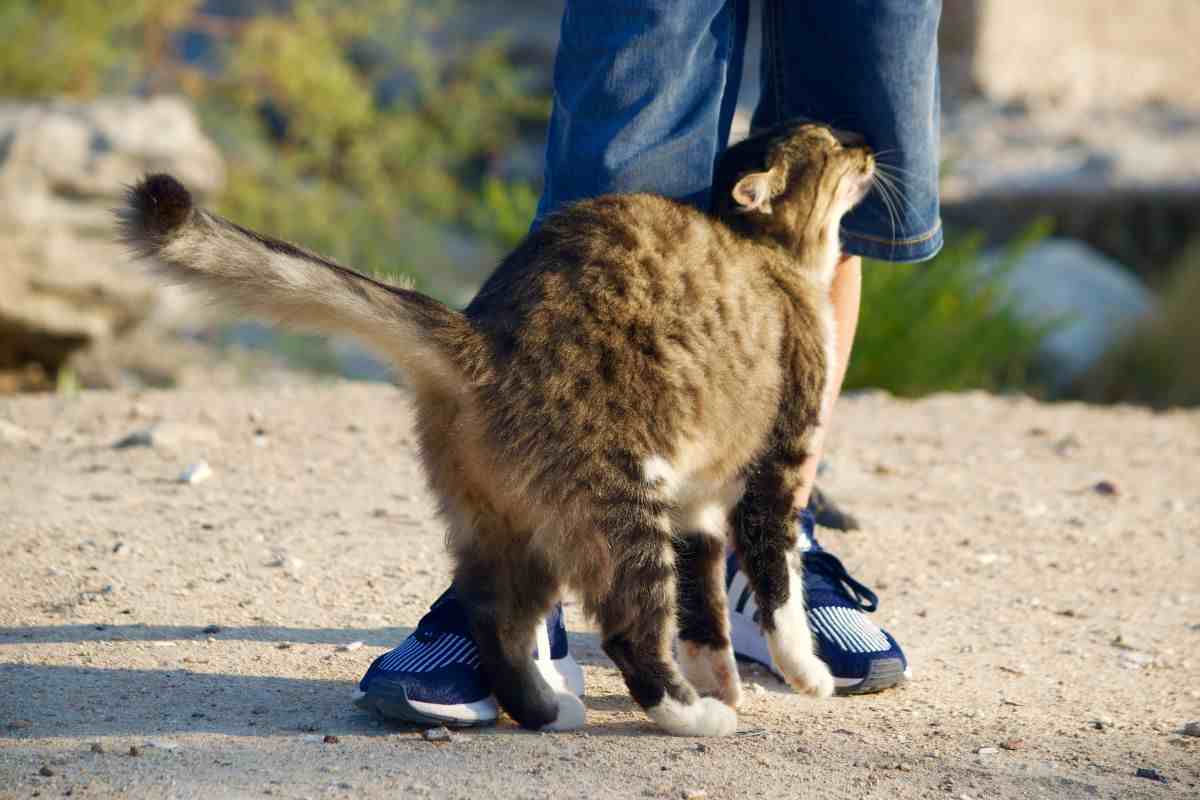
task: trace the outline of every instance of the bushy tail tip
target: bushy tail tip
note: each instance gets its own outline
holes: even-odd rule
[[[146,176],[128,190],[125,206],[118,213],[123,236],[129,243],[143,247],[157,243],[186,222],[193,209],[192,197],[182,183],[170,175],[161,173]]]

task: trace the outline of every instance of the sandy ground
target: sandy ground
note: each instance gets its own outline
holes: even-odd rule
[[[632,704],[590,625],[570,606],[573,651],[587,671],[588,728],[573,734],[531,735],[506,722],[431,744],[414,728],[385,725],[350,705],[351,689],[370,661],[406,635],[447,580],[441,533],[414,459],[410,408],[402,391],[387,386],[342,384],[231,391],[0,398],[0,797],[683,797],[1056,798],[1200,797],[1200,739],[1179,732],[1200,714],[1200,412],[1160,414],[1125,408],[1101,409],[972,394],[905,402],[876,393],[846,399],[824,486],[866,521],[864,531],[822,537],[883,599],[879,620],[901,640],[916,672],[909,686],[872,696],[817,701],[799,697],[756,668],[743,669],[748,688],[737,737],[721,741],[662,736]],[[165,420],[156,444],[115,449],[113,442]],[[214,475],[196,486],[178,482],[180,473],[204,458]]]

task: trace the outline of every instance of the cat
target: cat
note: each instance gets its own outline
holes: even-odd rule
[[[715,214],[652,194],[617,194],[576,202],[548,216],[500,265],[461,314],[412,289],[390,286],[287,243],[253,232],[194,206],[188,191],[170,175],[150,175],[132,189],[119,218],[124,240],[170,276],[281,322],[356,335],[398,366],[414,389],[421,460],[447,525],[456,586],[498,702],[522,727],[565,731],[585,724],[585,709],[577,697],[551,691],[531,661],[536,623],[570,589],[601,626],[604,650],[619,668],[634,700],[667,732],[682,735],[730,735],[736,730],[740,683],[729,637],[723,576],[726,541],[731,539],[753,588],[773,661],[794,689],[824,698],[833,692],[833,676],[815,653],[805,611],[792,508],[834,355],[829,285],[839,256],[839,222],[873,185],[875,157],[860,137],[806,121],[776,126],[724,151],[713,184]]]

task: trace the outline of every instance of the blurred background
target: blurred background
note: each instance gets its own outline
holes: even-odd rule
[[[386,277],[408,276],[420,289],[460,306],[525,231],[536,206],[561,3],[555,0],[176,0],[0,0],[0,392],[249,384],[342,377],[386,381],[388,371],[352,343],[285,334],[260,325],[233,321],[147,279],[113,240],[111,214],[125,186],[147,171],[169,171],[183,179],[205,204],[236,220]],[[859,337],[847,386],[882,388],[905,396],[972,388],[1161,407],[1200,404],[1200,255],[1200,77],[1192,48],[1200,36],[1200,4],[1193,0],[946,0],[941,37],[944,100],[943,185],[948,247],[933,263],[911,266],[868,264]],[[750,53],[735,132],[744,129],[758,89]]]

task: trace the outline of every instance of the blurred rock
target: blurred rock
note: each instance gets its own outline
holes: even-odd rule
[[[111,210],[120,204],[126,186],[150,171],[168,171],[180,176],[201,199],[217,190],[223,181],[223,162],[215,146],[200,130],[194,114],[183,100],[169,96],[149,99],[111,98],[89,102],[0,103],[0,390],[48,388],[72,356],[85,350],[103,350],[136,327],[154,311],[159,292],[115,240]]]
[[[1156,312],[1157,302],[1154,296],[1129,269],[1080,242],[1056,238],[1046,240],[1031,248],[1003,274],[1002,280],[1016,313],[1024,319],[1037,323],[1059,321],[1058,327],[1043,340],[1041,353],[1052,388],[1064,388],[1095,365],[1108,350]],[[993,253],[984,258],[984,269],[993,269],[1003,263],[1003,255]]]
[[[90,102],[0,103],[0,227],[61,227],[90,229],[97,233],[111,233],[111,212],[128,185],[147,172],[168,171],[180,178],[192,191],[202,197],[216,192],[223,183],[224,165],[217,147],[203,134],[190,107],[180,98],[163,96],[145,100],[134,98],[106,98]]]

